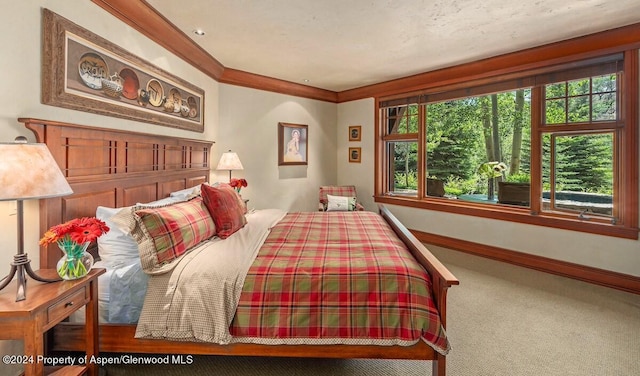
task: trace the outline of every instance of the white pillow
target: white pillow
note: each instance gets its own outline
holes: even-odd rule
[[[121,230],[112,220],[113,216],[122,210],[126,210],[130,211],[131,207],[121,208],[114,208],[98,206],[96,210],[96,217],[105,222],[110,229],[107,233],[99,237],[97,241],[98,247],[98,253],[101,259],[106,263],[112,266],[124,262],[130,261],[139,257],[138,247],[137,243],[130,234]]]
[[[199,195],[201,190],[199,185],[197,185],[197,186],[177,191],[171,192],[169,197],[173,197],[181,199],[186,199],[194,195]]]
[[[327,195],[327,207],[326,211],[354,211],[356,206],[356,198],[354,197],[339,196]]]
[[[96,218],[103,220],[110,229],[107,233],[99,237],[97,241],[98,247],[98,254],[103,261],[113,266],[139,258],[138,244],[132,236],[129,229],[124,228],[116,222],[114,222],[113,217],[120,212],[120,216],[133,216],[131,211],[133,206],[118,208],[114,208],[98,206],[96,210]],[[135,207],[157,207],[164,206],[188,200],[181,195],[172,197],[171,196],[147,203],[137,203]]]
[[[137,203],[136,206],[153,207],[158,207],[184,201],[187,201],[186,197],[180,196],[171,196],[147,203]]]

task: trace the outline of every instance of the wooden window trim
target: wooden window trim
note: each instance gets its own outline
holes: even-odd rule
[[[508,209],[499,205],[474,204],[470,202],[460,203],[452,202],[437,198],[416,199],[411,197],[377,195],[373,197],[377,203],[444,212],[520,223],[595,234],[630,239],[638,239],[638,230],[630,227],[613,225],[606,223],[599,223],[557,216],[552,213],[541,215],[532,215],[530,209],[509,207]]]
[[[620,102],[621,118],[625,126],[621,131],[624,139],[620,149],[615,151],[625,163],[620,172],[619,195],[626,208],[620,212],[622,225],[586,220],[558,215],[551,212],[541,212],[538,200],[532,200],[530,208],[517,208],[510,206],[476,204],[426,196],[410,197],[386,195],[385,185],[388,179],[385,175],[385,145],[388,140],[384,135],[380,122],[380,104],[382,100],[398,100],[398,94],[391,98],[375,98],[376,147],[374,152],[376,160],[374,201],[381,203],[488,218],[623,238],[638,239],[638,119],[639,93],[638,84],[639,66],[638,49],[624,51],[624,73],[620,89],[623,94]],[[541,124],[541,104],[533,100],[532,107],[532,133],[538,131],[533,128],[534,124]],[[581,57],[568,55],[560,59],[556,58],[548,63],[549,67],[561,64],[572,64]],[[447,86],[447,79],[443,79],[443,86],[439,87],[432,81],[424,85],[430,88],[417,94],[422,96],[428,92],[443,91]],[[482,80],[497,83],[506,78],[497,75],[501,72],[499,64],[492,78]],[[532,141],[531,150],[538,150],[542,140],[536,136]],[[540,174],[541,164],[532,162],[531,174]],[[540,197],[542,187],[531,186],[532,197]],[[465,85],[478,84],[477,79],[471,75]],[[526,71],[527,62],[522,60],[520,73]],[[485,67],[489,73],[493,70],[490,59]],[[589,55],[597,57],[597,49]],[[459,90],[463,84],[458,83],[455,89]],[[548,71],[543,67],[536,67],[541,71]],[[564,48],[559,43],[557,49]],[[593,128],[598,128],[598,124],[593,124]],[[603,55],[611,51],[604,50]],[[462,69],[455,66],[456,71]],[[532,90],[540,90],[538,86]],[[611,128],[603,124],[602,127]]]

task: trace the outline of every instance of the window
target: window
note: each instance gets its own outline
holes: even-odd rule
[[[405,141],[395,141],[389,143],[389,153],[394,156],[393,160],[390,166],[393,172],[393,183],[390,191],[395,193],[410,196],[416,196],[417,190],[417,173],[416,169],[417,157],[417,142]]]
[[[616,121],[617,107],[617,93],[616,86],[617,78],[615,74],[609,74],[604,76],[592,77],[545,85],[545,124],[549,125],[556,124],[574,124],[598,121]]]
[[[622,125],[618,115],[617,74],[610,74],[548,84],[544,86],[544,122],[541,127],[543,158],[542,157],[543,184],[542,211],[578,212],[580,217],[594,216],[609,220],[614,223],[618,221],[617,214],[613,206],[617,193],[613,188],[617,179],[614,172],[618,164],[614,151],[618,126]],[[554,131],[555,127],[562,127],[560,131]]]
[[[634,89],[625,93],[625,78],[623,54],[616,54],[534,71],[489,82],[461,84],[450,89],[437,87],[378,100],[379,134],[382,152],[378,159],[380,175],[376,199],[381,202],[454,212],[625,237],[637,238],[637,209],[625,203],[637,202],[637,186],[625,190],[626,184],[637,178],[636,156],[635,121],[626,121],[623,104],[626,96],[635,96],[629,103],[638,104]],[[611,231],[615,228],[625,228],[630,231]],[[631,160],[622,155],[634,156]]]
[[[579,212],[581,217],[592,215],[603,217],[616,221],[613,209],[614,193],[613,189],[614,177],[614,155],[613,151],[614,139],[613,132],[594,134],[573,134],[565,135],[561,134],[545,135],[543,142],[543,211],[554,211]]]
[[[528,206],[528,200],[519,202],[498,196],[499,182],[530,182],[530,108],[531,94],[529,88],[433,103],[427,102],[425,127],[426,139],[426,156],[427,196],[441,197],[488,204],[504,203]],[[437,189],[434,184],[442,185],[444,189]]]
[[[417,144],[419,120],[419,106],[416,104],[408,104],[410,105],[395,106],[385,109],[382,117],[386,127],[387,153],[390,157],[388,166],[389,176],[391,177],[388,191],[399,194],[412,196],[416,197],[417,187],[417,175],[416,171],[417,155],[418,148]]]

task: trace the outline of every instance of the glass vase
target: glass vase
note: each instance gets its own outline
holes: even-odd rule
[[[488,181],[488,189],[487,200],[490,201],[494,201],[495,197],[495,178],[489,178]]]
[[[94,259],[92,255],[86,251],[90,243],[90,241],[82,244],[72,243],[62,244],[58,244],[64,255],[57,263],[56,268],[59,276],[65,280],[72,280],[81,278],[87,275],[94,263]]]

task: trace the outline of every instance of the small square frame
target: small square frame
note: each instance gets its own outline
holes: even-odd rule
[[[349,141],[361,141],[361,128],[363,128],[359,125],[352,125],[354,126],[349,126]]]
[[[361,154],[362,152],[361,147],[350,147],[349,150],[349,162],[352,163],[361,163]]]

